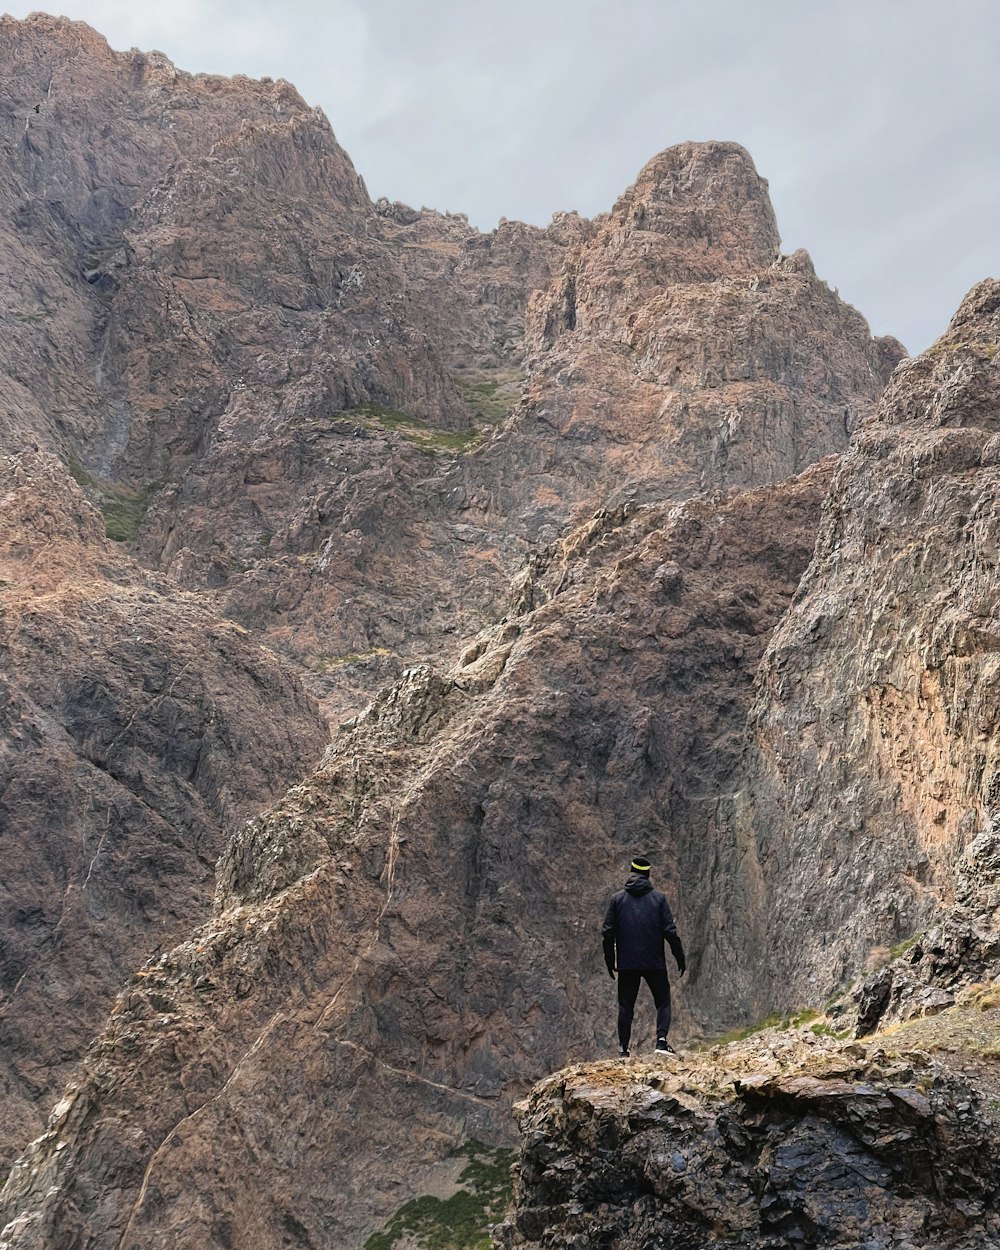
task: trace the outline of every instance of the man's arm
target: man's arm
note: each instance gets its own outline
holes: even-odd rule
[[[665,897],[661,895],[662,900],[661,909],[661,922],[663,935],[669,945],[678,968],[679,973],[682,977],[686,970],[686,960],[682,942],[676,928],[670,908]]]
[[[616,916],[616,898],[612,896],[602,928],[602,937],[604,956],[609,973],[613,978],[615,971]]]

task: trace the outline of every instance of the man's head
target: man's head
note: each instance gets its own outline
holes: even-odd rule
[[[647,857],[641,856],[635,856],[631,862],[631,867],[632,871],[649,876],[651,869],[651,864]]]

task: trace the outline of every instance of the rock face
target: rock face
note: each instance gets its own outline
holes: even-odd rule
[[[0,459],[0,608],[3,672],[0,682],[0,853],[3,859],[4,905],[0,944],[0,1159],[5,1166],[42,1125],[46,1111],[105,1015],[122,980],[153,952],[170,946],[208,913],[215,860],[233,827],[274,796],[321,755],[327,736],[317,708],[291,674],[236,626],[213,617],[203,604],[137,568],[105,537],[103,520],[55,459],[41,452]]]
[[[766,186],[746,152],[735,144],[682,144],[651,160],[610,213],[569,254],[559,278],[532,299],[528,321],[528,382],[508,443],[491,449],[496,494],[517,524],[533,535],[557,528],[596,492],[610,499],[683,497],[703,489],[756,486],[783,480],[826,454],[844,450],[855,427],[867,415],[903,350],[894,340],[872,341],[865,321],[817,279],[805,252],[783,258]]]
[[[819,1001],[864,961],[869,948],[895,945],[956,899],[956,867],[969,847],[996,819],[1000,766],[997,750],[998,608],[1000,405],[1000,284],[988,280],[970,291],[945,335],[929,351],[899,368],[872,421],[865,425],[837,471],[825,508],[815,555],[791,610],[775,633],[759,675],[740,802],[726,814],[743,833],[752,830],[767,918],[748,977],[760,990],[759,1004]]]
[[[127,988],[45,1136],[12,1175],[5,1197],[9,1246],[72,1244],[156,1246],[352,1244],[414,1192],[424,1171],[465,1138],[505,1140],[510,1098],[554,1066],[604,1050],[613,1034],[614,1012],[596,933],[608,893],[639,838],[654,857],[695,950],[713,914],[707,887],[715,854],[703,841],[708,796],[736,763],[757,660],[805,565],[829,466],[777,490],[736,496],[731,502],[646,507],[597,517],[515,587],[515,611],[469,649],[451,676],[416,669],[338,737],[323,767],[264,816],[243,826],[221,861],[215,917],[196,937],[145,968]],[[679,1002],[681,1026],[718,991],[697,983]]]
[[[996,1009],[969,984],[996,961],[996,488],[1000,285],[974,289],[941,342],[888,377],[902,354],[816,278],[805,252],[782,257],[765,183],[736,144],[686,144],[655,157],[607,216],[476,232],[462,218],[371,200],[325,119],[285,84],[184,75],[157,54],[116,54],[86,26],[38,16],[0,22],[0,300],[0,482],[4,633],[2,807],[10,905],[0,948],[7,1154],[33,1131],[119,983],[127,983],[40,1136],[13,1169],[3,1197],[4,1250],[66,1246],[245,1250],[352,1245],[412,1195],[454,1146],[507,1141],[511,1101],[554,1067],[595,1058],[613,1042],[613,1002],[595,928],[629,855],[651,854],[691,952],[689,979],[677,996],[677,1035],[691,1037],[775,1007],[821,1001],[869,961],[873,973],[839,1003],[828,1027],[862,1035],[885,1023],[916,1031],[945,1016],[959,1032]],[[661,1070],[590,1069],[538,1094],[511,1244],[704,1245],[823,1245],[916,1246],[924,1233],[954,1250],[988,1243],[994,1144],[990,1054],[964,1066],[810,1035]],[[319,768],[287,791],[327,738],[316,704],[265,642],[290,659],[341,730]],[[576,1181],[592,1148],[611,1179]],[[606,1133],[624,1148],[619,1171],[600,1154]],[[211,861],[222,848],[212,915],[205,908]],[[579,1112],[566,1148],[546,1140]]]
[[[416,633],[418,654],[430,653],[442,623],[412,584],[412,533],[428,510],[419,483],[513,404],[515,396],[482,405],[517,369],[526,296],[586,224],[568,217],[545,232],[512,224],[486,236],[465,228],[453,267],[433,262],[451,246],[447,219],[430,213],[417,241],[416,228],[377,211],[321,112],[308,108],[288,84],[184,74],[159,54],[117,53],[83,24],[37,15],[0,26],[0,141],[6,174],[0,205],[5,277],[2,311],[11,328],[0,351],[0,438],[12,451],[36,441],[97,478],[144,494],[146,509],[133,536],[146,563],[168,570],[189,590],[220,591],[221,607],[242,623],[263,629],[319,674],[318,689],[345,680],[341,708],[358,704],[345,656],[374,658],[368,691],[387,676],[382,658],[401,646],[401,633]],[[474,633],[486,604],[503,594],[508,574],[501,570],[458,626]],[[443,566],[457,538],[418,539]],[[367,594],[371,570],[382,569],[376,596]]]
[[[579,245],[594,232],[592,224],[575,213],[558,213],[544,230],[515,221],[502,220],[495,230],[485,235],[469,225],[465,214],[444,214],[426,209],[419,211],[381,198],[375,206],[384,239],[396,252],[407,283],[407,302],[432,340],[439,344],[451,368],[489,370],[520,363],[524,355],[525,319],[530,295],[547,287],[553,275],[561,269],[567,251]],[[438,299],[428,301],[427,291],[435,290]],[[456,319],[455,308],[463,309],[463,317]]]
[[[1000,1127],[997,1093],[1000,1070],[1000,1000],[995,989],[935,1020],[936,1033],[918,1026],[863,1044],[838,1042],[805,1029],[764,1033],[737,1045],[656,1063],[616,1062],[572,1068],[539,1085],[521,1109],[522,1152],[516,1169],[515,1210],[497,1233],[496,1245],[536,1250],[601,1245],[613,1250],[698,1249],[709,1244],[728,1250],[810,1248],[984,1250],[999,1243]],[[935,1038],[947,1039],[933,1057],[922,1048]]]
[[[115,53],[88,27],[39,15],[0,29],[0,141],[10,177],[0,195],[10,352],[0,348],[0,425],[16,448],[32,440],[79,461],[90,475],[142,493],[146,504],[134,537],[140,555],[297,660],[334,721],[350,714],[410,663],[454,657],[458,643],[498,615],[507,588],[539,540],[550,542],[606,499],[684,497],[704,486],[776,482],[846,444],[848,429],[874,405],[894,349],[872,343],[862,320],[815,279],[805,256],[777,261],[777,235],[766,189],[743,150],[728,144],[686,145],[655,158],[611,214],[595,223],[562,213],[544,231],[509,221],[484,236],[458,217],[371,200],[322,114],[307,107],[288,84],[184,75],[159,54]],[[518,366],[526,359],[529,385],[516,419],[486,439],[519,400]],[[572,289],[573,316],[558,314]]]

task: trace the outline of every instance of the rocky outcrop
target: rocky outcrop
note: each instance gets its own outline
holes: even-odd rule
[[[613,1032],[613,1006],[596,932],[607,894],[638,843],[653,856],[693,950],[704,949],[714,927],[738,943],[739,917],[718,917],[708,889],[717,852],[703,840],[715,792],[736,765],[755,665],[807,562],[829,465],[779,489],[676,508],[660,505],[598,515],[517,584],[508,621],[483,634],[448,676],[416,668],[337,738],[323,767],[267,813],[241,827],[221,862],[215,916],[205,928],[132,979],[46,1132],[12,1175],[3,1201],[10,1247],[89,1240],[93,1245],[257,1246],[351,1244],[421,1188],[423,1175],[465,1138],[504,1142],[511,1099],[555,1066],[605,1051]],[[680,1032],[708,1009],[717,991],[696,977],[678,1002]]]
[[[514,1211],[495,1234],[498,1247],[536,1250],[600,1245],[612,1250],[699,1249],[708,1244],[727,1250],[834,1250],[925,1250],[985,1250],[999,1243],[1000,1133],[1000,997],[995,986],[935,1020],[933,1032],[924,1023],[862,1044],[841,1042],[809,1030],[769,1031],[727,1047],[656,1062],[619,1062],[570,1068],[538,1086],[519,1110],[523,1144],[516,1174]]]
[[[899,367],[874,419],[865,425],[838,469],[827,501],[815,554],[792,608],[774,635],[759,676],[739,799],[725,815],[744,836],[752,829],[756,867],[765,892],[767,918],[746,975],[758,988],[757,1006],[820,1000],[863,964],[871,947],[892,948],[953,904],[962,879],[955,871],[966,852],[996,821],[998,786],[997,723],[998,647],[997,514],[1000,393],[1000,284],[988,280],[970,291],[946,334],[922,356]]]
[[[0,608],[3,675],[0,681],[0,831],[4,900],[0,937],[0,1166],[5,1166],[44,1123],[44,1116],[105,1015],[121,982],[152,953],[169,947],[208,914],[213,885],[213,864],[233,827],[280,792],[321,755],[327,736],[317,708],[291,673],[238,627],[215,618],[202,603],[137,568],[106,538],[104,520],[54,458],[41,452],[0,459]]]
[[[989,980],[1000,962],[1000,924],[997,919],[1000,900],[1000,834],[995,823],[974,839],[955,867],[955,904],[940,915],[929,930],[912,936],[894,949],[875,948],[869,956],[869,973],[849,988],[829,1009],[837,1028],[862,1036],[914,1018],[935,1014],[953,1006],[960,996],[978,983]]]
[[[685,496],[707,489],[755,486],[782,480],[828,453],[843,451],[861,420],[869,414],[903,348],[893,340],[872,340],[863,318],[818,280],[804,251],[783,258],[766,186],[745,151],[733,143],[680,144],[648,162],[635,184],[568,256],[562,272],[528,309],[528,385],[507,442],[491,449],[492,495],[530,535],[557,530],[595,492],[611,500]]]
[[[396,252],[407,286],[413,315],[420,320],[454,370],[491,370],[519,364],[524,355],[526,310],[532,293],[545,289],[564,263],[567,251],[581,244],[594,231],[592,224],[575,213],[557,213],[545,230],[504,218],[492,232],[483,233],[470,226],[465,214],[443,214],[429,209],[417,210],[381,198],[375,205],[383,237]],[[427,301],[428,289],[438,292],[438,300]],[[454,317],[456,307],[464,310],[461,318]]]

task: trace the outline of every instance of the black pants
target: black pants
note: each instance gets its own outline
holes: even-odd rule
[[[670,989],[667,971],[660,970],[618,970],[618,1031],[621,1048],[626,1051],[629,1047],[634,1010],[641,980],[645,980],[652,994],[656,1008],[656,1035],[658,1039],[667,1037],[671,1019]]]

